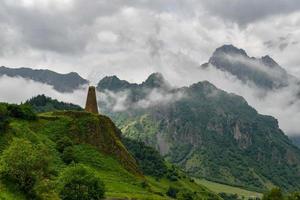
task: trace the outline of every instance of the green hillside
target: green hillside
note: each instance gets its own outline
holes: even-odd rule
[[[175,190],[177,199],[221,199],[205,188],[195,183],[182,172],[176,171],[177,179],[173,180],[164,175],[160,177],[145,175],[133,156],[127,150],[119,137],[120,133],[109,118],[84,112],[74,111],[48,112],[35,116],[28,106],[0,104],[0,121],[5,123],[0,124],[0,150],[1,154],[0,167],[1,176],[0,189],[0,199],[16,200],[31,199],[62,199],[67,192],[65,182],[76,177],[82,181],[98,179],[105,185],[105,195],[108,200],[113,198],[122,199],[170,199],[167,193],[170,189]],[[166,165],[167,170],[171,167]],[[69,175],[75,172],[74,176]],[[84,175],[75,175],[79,173]]]
[[[111,116],[126,137],[142,141],[158,150],[167,160],[183,169],[193,176],[231,185],[249,188],[251,190],[263,191],[275,186],[281,187],[285,190],[293,190],[300,187],[300,151],[279,128],[277,120],[270,116],[261,115],[245,101],[242,97],[220,90],[208,82],[201,82],[194,84],[189,87],[177,88],[166,87],[166,83],[161,75],[154,74],[141,84],[132,84],[122,81],[117,81],[116,77],[107,77],[98,83],[98,87],[109,100],[101,102],[102,110]],[[119,100],[113,99],[120,94],[128,94],[121,111],[114,108],[121,108]]]

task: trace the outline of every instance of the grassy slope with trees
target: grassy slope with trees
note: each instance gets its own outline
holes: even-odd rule
[[[17,200],[30,199],[101,199],[103,195],[110,198],[162,199],[169,199],[175,192],[176,199],[217,199],[220,198],[207,189],[195,183],[183,173],[167,165],[161,161],[156,170],[152,171],[142,166],[138,166],[135,160],[122,144],[118,130],[109,118],[78,111],[67,111],[44,113],[36,116],[27,105],[16,105],[0,104],[0,150],[1,154],[0,167],[1,176],[0,189],[0,198]],[[148,147],[143,147],[148,156],[149,160],[138,159],[138,163],[144,164],[151,160],[160,160],[157,156]],[[79,193],[75,188],[79,185],[83,190]],[[140,157],[135,154],[136,159]],[[135,151],[132,146],[131,151]],[[163,170],[158,170],[162,166]]]

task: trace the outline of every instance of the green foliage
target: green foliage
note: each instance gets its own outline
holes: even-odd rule
[[[139,167],[145,175],[148,175],[160,178],[164,176],[165,175],[167,171],[167,167],[165,164],[164,160],[156,150],[151,147],[147,146],[142,142],[139,142],[131,139],[125,138],[122,139],[122,140],[126,147],[134,157],[137,160]]]
[[[67,168],[60,177],[59,182],[62,183],[62,188],[60,192],[60,196],[62,200],[89,200],[93,199],[95,200],[99,200],[104,198],[105,190],[103,182],[99,179],[93,170],[90,169],[82,165],[76,165]]]
[[[12,142],[10,146],[2,153],[1,160],[1,177],[6,180],[14,182],[25,194],[30,195],[35,195],[33,189],[35,185],[41,178],[49,175],[50,157],[49,159],[48,153],[44,146],[40,145],[34,145],[29,141],[24,139],[20,139],[16,138]]]
[[[294,192],[290,194],[289,194],[287,198],[287,200],[300,200],[300,192]]]
[[[30,105],[23,104],[19,105],[14,104],[10,104],[6,106],[10,117],[22,119],[27,120],[35,120],[37,117],[33,110],[32,109]]]
[[[82,109],[80,106],[69,103],[61,102],[58,101],[49,97],[47,97],[44,95],[39,95],[35,97],[34,97],[27,101],[26,100],[26,104],[31,105],[34,110],[39,113],[43,112],[47,112],[61,110],[72,110],[81,111]]]
[[[169,197],[174,198],[176,198],[177,194],[179,190],[178,189],[171,186],[170,186],[167,191],[166,193]]]
[[[180,200],[192,200],[196,199],[196,198],[195,194],[189,191],[188,191],[182,190],[184,191],[180,191],[178,194],[178,195],[177,199]]]
[[[239,200],[239,198],[237,194],[230,194],[224,193],[220,193],[219,196],[225,200]]]
[[[5,131],[9,122],[9,114],[7,108],[5,104],[0,104],[0,132]]]
[[[66,147],[63,152],[62,155],[62,160],[67,164],[69,164],[73,162],[76,162],[76,158],[74,152],[74,150],[72,146],[68,146],[70,147]]]
[[[63,152],[65,148],[73,146],[73,142],[69,137],[65,136],[61,137],[61,138],[57,140],[56,145],[57,150],[62,153]]]
[[[285,199],[283,194],[280,188],[274,188],[265,194],[264,195],[262,199],[263,200],[283,200]]]

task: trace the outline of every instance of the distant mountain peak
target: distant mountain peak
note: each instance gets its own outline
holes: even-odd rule
[[[287,86],[289,81],[287,72],[275,61],[268,55],[261,57],[262,58],[249,57],[245,51],[236,47],[232,45],[223,45],[215,50],[210,58],[208,63],[202,65],[203,68],[208,67],[210,64],[223,71],[227,71],[238,78],[244,82],[252,81],[258,86],[267,89],[271,89],[276,88],[283,87]]]
[[[261,60],[263,63],[264,64],[267,66],[272,67],[279,66],[277,62],[272,58],[268,55],[264,56],[261,58]]]
[[[111,76],[107,76],[100,80],[100,81],[97,86],[97,89],[100,90],[106,90],[117,91],[129,88],[131,84],[128,82],[124,80],[121,80],[115,75]]]
[[[169,84],[165,79],[161,73],[153,73],[141,84],[145,87],[154,88],[169,87]]]
[[[233,55],[239,55],[248,57],[248,56],[245,50],[241,49],[240,49],[236,47],[231,44],[227,45],[224,45],[216,49],[215,52],[214,52],[212,57],[217,56],[221,54],[224,55],[222,54]]]

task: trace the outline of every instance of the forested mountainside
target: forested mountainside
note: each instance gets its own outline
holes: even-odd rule
[[[208,82],[200,82],[187,87],[173,89],[164,79],[161,74],[152,74],[143,84],[133,84],[120,80],[116,77],[107,77],[99,82],[98,89],[103,92],[101,105],[103,112],[111,116],[126,137],[142,141],[158,150],[167,160],[180,167],[193,176],[206,178],[210,180],[257,189],[264,189],[274,186],[278,186],[290,191],[300,186],[300,151],[279,128],[277,120],[270,116],[261,115],[245,101],[242,97],[220,90]]]

